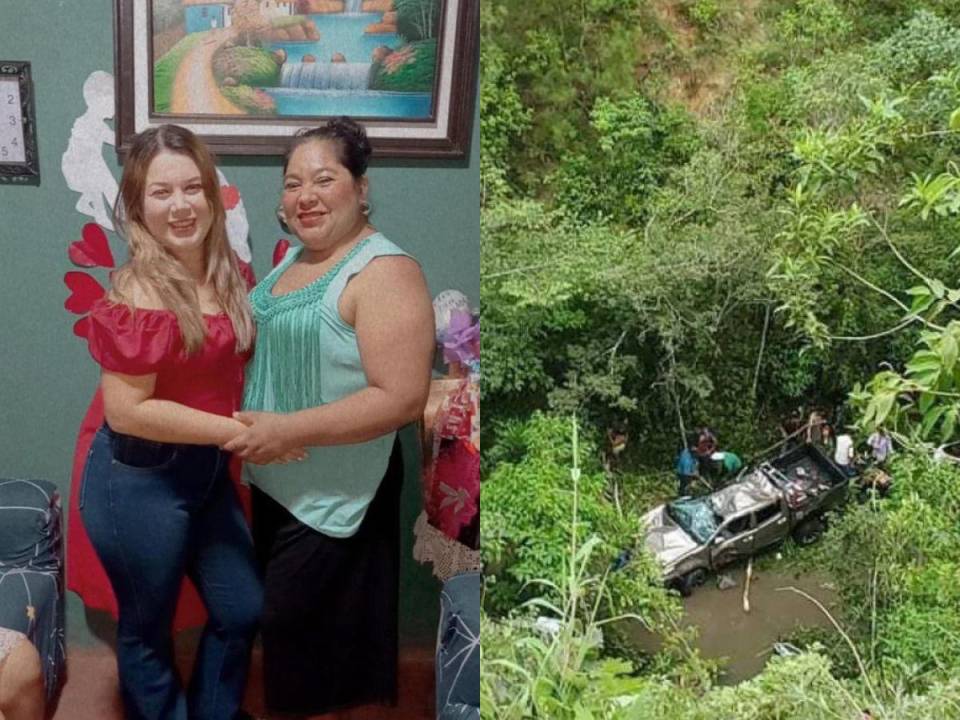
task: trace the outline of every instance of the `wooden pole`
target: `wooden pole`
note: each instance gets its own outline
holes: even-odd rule
[[[743,596],[743,611],[749,614],[750,610],[749,593],[752,576],[752,556],[748,561],[746,572],[745,582]]]

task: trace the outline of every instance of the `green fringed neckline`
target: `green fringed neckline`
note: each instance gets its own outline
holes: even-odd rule
[[[320,381],[322,352],[320,327],[322,298],[342,270],[375,235],[371,235],[359,242],[340,260],[324,274],[304,287],[276,297],[271,292],[281,276],[300,255],[301,250],[290,256],[277,268],[272,278],[257,286],[250,295],[258,328],[255,353],[247,372],[244,405],[245,409],[290,412],[322,404]],[[272,400],[271,407],[267,407],[268,390]]]
[[[280,312],[321,299],[330,285],[345,265],[379,233],[373,233],[360,241],[332,267],[319,277],[305,286],[279,296],[272,295],[273,289],[282,275],[302,254],[303,248],[299,248],[279,265],[273,278],[255,287],[250,297],[258,321],[265,321]]]

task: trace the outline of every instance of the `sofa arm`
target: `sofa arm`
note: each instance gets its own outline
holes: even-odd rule
[[[23,632],[36,647],[41,657],[48,702],[54,698],[61,685],[65,663],[64,629],[65,625],[62,530],[62,521],[59,492],[54,484],[42,480],[0,479],[0,625]]]
[[[480,598],[481,576],[477,571],[454,576],[444,583],[441,593],[441,614],[436,662],[436,699],[437,715],[440,720],[479,717],[480,693]],[[470,708],[476,708],[476,715],[470,715]]]

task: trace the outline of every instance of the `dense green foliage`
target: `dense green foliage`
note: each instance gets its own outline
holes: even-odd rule
[[[603,718],[849,718],[869,706],[877,719],[960,717],[960,599],[954,589],[960,568],[960,473],[929,463],[931,446],[960,436],[960,279],[955,252],[960,244],[960,4],[952,0],[783,0],[767,3],[720,0],[532,0],[521,4],[490,0],[481,10],[482,256],[485,559],[496,576],[485,597],[484,661],[502,658],[515,671],[484,683],[492,718],[554,717],[556,702]],[[616,657],[617,643],[602,650],[590,640],[588,616],[571,617],[563,640],[529,643],[518,605],[537,594],[559,604],[570,553],[569,460],[561,429],[573,413],[592,429],[594,457],[608,457],[607,429],[626,428],[626,452],[606,469],[583,458],[583,541],[595,534],[590,572],[598,579],[618,547],[637,546],[637,517],[661,496],[684,432],[707,423],[718,431],[721,445],[750,458],[777,442],[780,420],[799,407],[820,407],[861,436],[880,425],[892,429],[905,451],[893,468],[894,496],[851,508],[834,519],[823,546],[803,560],[828,568],[839,586],[845,630],[735,688],[714,688],[697,655],[683,652],[668,663],[636,656],[629,668]],[[632,589],[607,576],[598,617],[631,608],[648,624],[658,615],[647,562],[641,558]],[[549,578],[553,589],[543,594],[526,582]]]
[[[408,43],[396,51],[400,53],[410,54],[409,60],[391,69],[382,62],[375,63],[371,71],[370,88],[378,90],[413,92],[430,92],[433,88],[436,62],[437,44],[436,39]]]
[[[509,423],[489,460],[495,466],[485,486],[482,501],[486,510],[482,515],[483,557],[487,571],[486,606],[497,615],[507,615],[521,597],[536,596],[559,602],[558,589],[562,586],[572,544],[582,545],[590,536],[598,539],[588,570],[601,576],[621,550],[627,549],[640,555],[637,536],[639,528],[634,519],[621,516],[604,496],[606,480],[597,460],[595,445],[589,438],[580,438],[578,451],[571,446],[571,422],[535,413],[526,423]],[[642,554],[639,560],[610,575],[605,584],[605,592],[599,603],[605,617],[641,607],[646,608],[650,622],[675,609],[663,589],[656,586],[659,570]],[[587,461],[573,472],[575,452]],[[597,600],[586,597],[585,604],[590,608]],[[576,508],[576,535],[572,530]]]
[[[437,30],[441,19],[440,4],[435,0],[394,0],[397,16],[398,33],[409,41],[434,40],[437,36]]]
[[[953,464],[935,464],[921,456],[900,457],[892,469],[897,479],[891,498],[881,503],[867,503],[849,511],[842,521],[831,528],[818,552],[818,561],[836,577],[844,602],[846,619],[881,671],[893,676],[901,668],[913,688],[933,678],[952,678],[960,667],[960,586],[956,581],[960,574],[960,471]]]
[[[520,62],[511,67],[501,46],[484,44],[485,82],[484,136],[483,291],[487,364],[485,398],[497,413],[534,407],[575,408],[603,427],[619,419],[629,421],[650,462],[659,465],[677,443],[680,429],[712,422],[726,441],[748,451],[768,445],[776,420],[800,402],[838,406],[856,382],[866,380],[881,360],[901,356],[914,338],[908,331],[863,342],[824,343],[832,338],[866,336],[896,325],[902,310],[866,288],[851,272],[881,288],[904,294],[916,280],[895,257],[874,222],[896,232],[898,245],[933,277],[950,272],[943,243],[951,225],[921,219],[911,206],[898,206],[913,172],[927,171],[946,161],[943,135],[924,135],[944,128],[957,97],[941,76],[919,82],[918,73],[947,68],[953,45],[943,21],[923,13],[882,42],[787,69],[747,87],[723,122],[708,118],[696,123],[679,107],[659,105],[633,91],[589,99],[577,132],[577,139],[533,182],[524,182],[534,165],[514,150],[519,138],[537,134],[531,119],[544,111],[525,106]],[[946,47],[940,55],[917,39],[940,34]],[[897,58],[893,79],[880,74]],[[899,91],[906,81],[914,83],[907,95]]]

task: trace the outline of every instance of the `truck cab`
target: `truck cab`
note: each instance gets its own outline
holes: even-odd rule
[[[750,556],[781,541],[789,531],[789,514],[781,498],[748,509],[726,519],[720,527],[713,541],[710,556],[710,564],[713,569]]]

